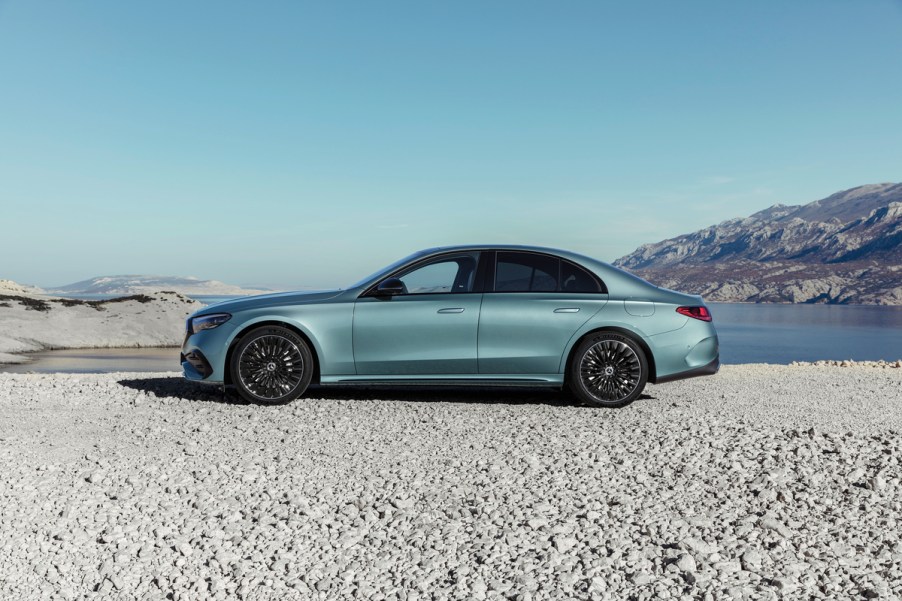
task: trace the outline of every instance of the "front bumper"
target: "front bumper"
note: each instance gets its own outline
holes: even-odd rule
[[[213,374],[213,369],[203,353],[199,350],[194,350],[187,353],[182,352],[180,356],[180,361],[186,378],[193,380],[204,380]]]
[[[227,323],[215,328],[204,330],[186,337],[181,350],[181,364],[184,376],[187,380],[218,384],[224,382],[226,355],[235,330],[231,323]]]

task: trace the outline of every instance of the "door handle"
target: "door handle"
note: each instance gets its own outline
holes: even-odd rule
[[[566,307],[564,308],[558,308],[554,309],[555,314],[556,313],[575,313],[579,312],[580,308]]]
[[[463,308],[442,308],[437,311],[437,313],[442,314],[444,314],[463,313],[465,309]]]

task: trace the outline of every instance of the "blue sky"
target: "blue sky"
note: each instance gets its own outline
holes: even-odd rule
[[[418,248],[457,243],[525,243],[563,247],[611,261],[639,246],[776,204],[804,203],[861,184],[900,180],[902,161],[902,1],[634,2],[36,2],[0,0],[0,277],[49,287],[98,275],[132,273],[187,275],[268,287],[341,286]]]

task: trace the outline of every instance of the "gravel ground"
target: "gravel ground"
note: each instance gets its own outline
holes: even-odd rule
[[[313,390],[309,398],[281,408],[241,404],[215,390],[182,382],[175,374],[37,375],[0,374],[0,598],[345,599],[902,599],[902,369],[870,366],[725,366],[718,376],[655,386],[627,409],[607,410],[579,406],[562,393],[506,390]]]

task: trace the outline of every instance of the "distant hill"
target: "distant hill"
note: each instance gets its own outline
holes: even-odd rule
[[[102,276],[47,290],[49,294],[70,295],[101,294],[114,294],[131,295],[163,290],[174,291],[187,296],[210,295],[220,296],[231,295],[245,295],[271,292],[271,290],[255,289],[248,289],[213,280],[203,280],[191,277],[132,275],[118,275],[116,276]]]
[[[27,294],[32,295],[43,294],[44,291],[40,288],[33,286],[19,284],[11,280],[5,279],[0,279],[0,294]]]
[[[776,205],[745,218],[732,219],[696,232],[652,244],[644,244],[632,253],[615,261],[615,265],[635,273],[657,285],[699,294],[712,301],[902,305],[902,184],[886,183],[856,187],[801,206]]]

